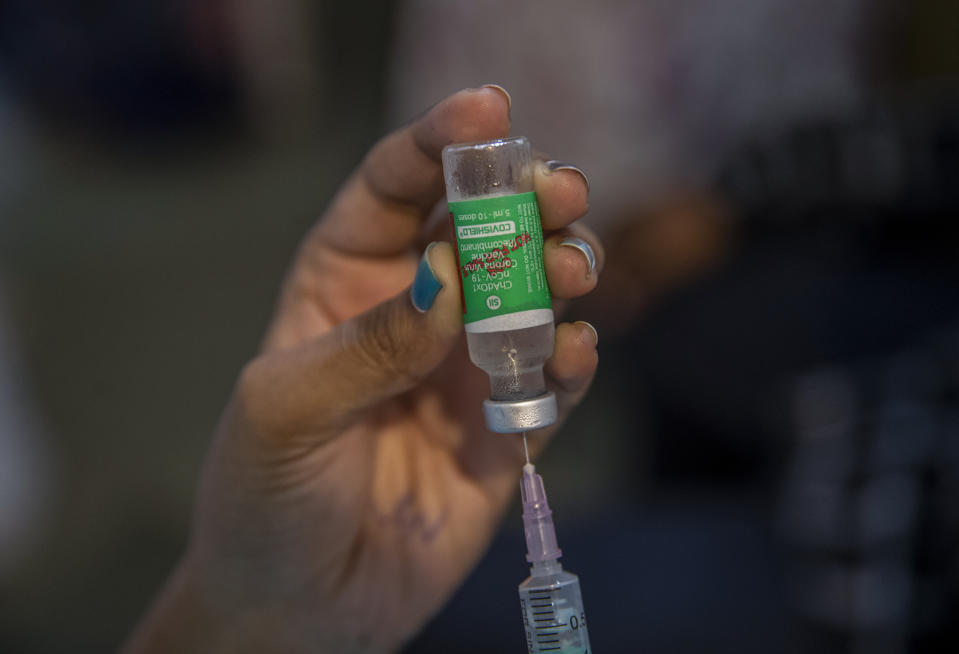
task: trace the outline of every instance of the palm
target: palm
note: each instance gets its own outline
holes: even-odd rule
[[[341,530],[332,544],[329,533],[317,532],[314,537],[325,546],[307,550],[320,560],[302,561],[303,569],[315,569],[323,576],[348,574],[343,583],[359,596],[369,595],[369,583],[374,577],[385,592],[377,592],[377,629],[384,629],[383,615],[401,632],[404,625],[420,624],[449,594],[486,546],[510,493],[520,462],[520,445],[515,437],[489,434],[479,408],[488,391],[487,377],[470,362],[463,339],[450,357],[422,384],[373,411],[336,442],[284,465],[294,470],[277,470],[274,474],[307,480],[312,514],[325,515],[335,510],[350,528]],[[277,318],[270,340],[292,348],[323,335],[333,326],[402,292],[412,279],[415,263],[412,253],[370,263],[359,258],[328,260],[319,253],[304,258],[313,264],[295,274],[325,278],[331,291],[300,297],[286,306]],[[316,475],[309,470],[336,470],[340,474]],[[330,507],[331,497],[342,502],[345,489],[349,501]],[[351,559],[361,562],[346,571]],[[326,597],[317,597],[319,604],[326,604]]]

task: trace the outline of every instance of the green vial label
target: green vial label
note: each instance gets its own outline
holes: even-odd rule
[[[464,323],[470,323],[497,316],[537,309],[551,309],[551,301],[543,261],[543,238],[535,192],[473,200],[448,202],[455,235],[464,302]]]

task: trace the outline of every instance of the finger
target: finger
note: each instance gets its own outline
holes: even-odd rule
[[[337,326],[323,336],[298,348],[264,356],[254,361],[244,370],[237,393],[243,413],[258,433],[285,440],[292,436],[307,439],[306,446],[313,446],[331,438],[368,409],[417,385],[444,360],[462,333],[461,302],[454,254],[449,243],[435,243],[423,254],[413,286],[409,290]]]
[[[587,322],[561,323],[556,326],[556,343],[553,349],[553,356],[545,363],[547,385],[556,395],[556,400],[559,407],[559,421],[561,425],[569,413],[583,398],[593,380],[599,360],[596,347],[599,340],[594,327]],[[504,473],[507,483],[512,483],[519,469],[518,463],[524,456],[522,442],[504,442],[500,447],[500,457],[511,462],[511,466],[503,464],[503,468],[509,470],[509,474]],[[557,430],[554,426],[532,432],[527,435],[530,457],[537,458]]]
[[[563,228],[584,215],[588,210],[589,183],[586,174],[578,167],[556,160],[538,161],[534,169],[534,184],[541,215],[543,229],[547,231]]]
[[[557,229],[561,229],[584,215],[588,209],[588,195],[589,183],[585,174],[577,167],[554,160],[547,161],[538,160],[534,168],[534,186],[537,192],[537,199],[541,214],[541,222],[544,230],[548,233]],[[425,224],[427,233],[419,238],[424,244],[432,241],[450,238],[450,229],[448,221],[448,209],[444,201],[433,207]]]
[[[580,402],[587,391],[595,373],[598,361],[596,332],[588,322],[560,323],[556,328],[553,354],[544,367],[548,388],[556,394],[559,411],[559,425],[563,422],[573,408]],[[480,482],[494,502],[499,502],[515,493],[516,481],[525,458],[522,437],[512,434],[496,434],[482,433],[473,438],[460,463],[464,471]],[[557,425],[527,433],[527,441],[531,457],[537,457],[557,430]]]
[[[387,255],[402,252],[413,244],[422,222],[443,193],[441,154],[443,147],[451,143],[487,140],[506,136],[509,131],[509,95],[499,87],[487,86],[461,91],[440,102],[413,123],[385,137],[376,144],[336,197],[315,233],[324,245],[341,251],[358,254]]]
[[[598,363],[598,335],[594,327],[588,322],[579,321],[571,323],[560,323],[556,328],[554,352],[545,367],[548,387],[556,394],[559,410],[560,422],[564,421],[570,412],[583,398],[592,382]],[[537,457],[556,430],[551,428],[529,433],[528,444],[531,457]]]
[[[544,243],[544,262],[550,291],[555,298],[568,299],[582,296],[595,288],[605,261],[605,253],[600,241],[591,230],[577,223],[550,236]]]
[[[453,231],[450,223],[449,214],[449,210],[446,202],[442,201],[435,204],[423,224],[423,228],[417,238],[415,245],[418,249],[422,250],[430,243],[436,241],[450,241],[454,239]]]
[[[556,392],[561,414],[574,406],[585,393],[591,382],[598,363],[598,334],[589,322],[581,321],[571,323],[562,323],[557,326],[554,354],[547,362],[545,369],[550,386]]]

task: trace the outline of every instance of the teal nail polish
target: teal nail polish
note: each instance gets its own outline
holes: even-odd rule
[[[431,308],[438,293],[442,289],[442,285],[434,273],[430,265],[428,256],[433,244],[429,244],[420,261],[410,293],[411,299],[414,306],[419,312],[426,312]]]

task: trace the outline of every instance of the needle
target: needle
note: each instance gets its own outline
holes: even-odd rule
[[[523,433],[523,440],[524,448],[526,459],[526,463],[529,464],[530,462],[527,441],[527,435],[525,431]]]

